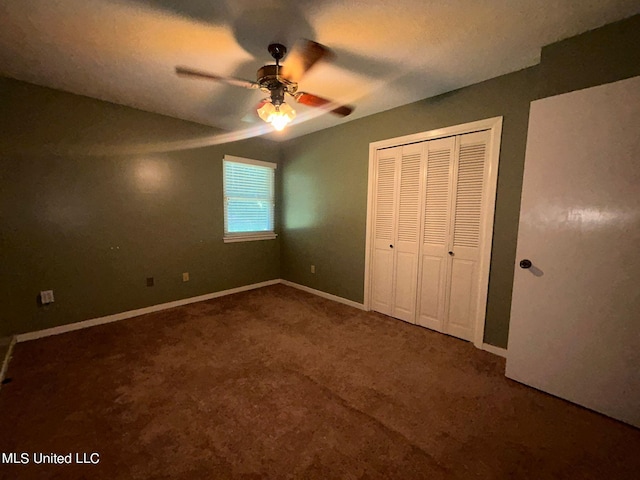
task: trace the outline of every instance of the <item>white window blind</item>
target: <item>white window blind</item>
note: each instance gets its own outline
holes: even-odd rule
[[[223,162],[224,194],[224,241],[229,242],[268,239],[276,238],[274,228],[274,211],[275,207],[274,192],[274,181],[276,164],[226,155]]]

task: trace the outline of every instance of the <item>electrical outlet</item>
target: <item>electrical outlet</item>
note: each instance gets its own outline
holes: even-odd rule
[[[317,273],[316,272],[315,265],[311,265],[310,268],[310,272],[313,274]]]
[[[154,278],[152,277],[147,277],[146,279],[146,283],[147,287],[151,287],[154,286]]]
[[[44,291],[40,292],[41,303],[44,305],[55,302],[54,301],[54,297],[53,290],[48,290]]]
[[[190,279],[189,274],[188,272],[184,272],[182,275],[182,278],[183,282],[188,282]]]

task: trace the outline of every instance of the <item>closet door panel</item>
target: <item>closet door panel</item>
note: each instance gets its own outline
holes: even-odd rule
[[[421,235],[418,312],[417,321],[420,325],[439,331],[443,331],[445,312],[446,288],[448,252],[450,197],[453,158],[455,146],[455,136],[426,142],[426,151],[424,165],[424,189],[423,227]]]
[[[468,340],[473,339],[478,298],[479,267],[484,189],[487,166],[486,158],[489,133],[484,131],[459,136],[459,146],[454,164],[453,193],[453,202],[451,212],[450,237],[451,247],[451,264],[449,280],[449,289],[450,293],[447,311],[446,333]]]
[[[392,274],[393,268],[393,256],[391,252],[386,252],[380,249],[376,249],[374,253],[373,262],[373,273],[374,279],[372,291],[372,305],[374,310],[382,313],[390,315],[392,306],[391,303],[391,289],[393,278]]]
[[[417,254],[402,252],[397,252],[396,263],[396,283],[392,316],[414,324],[416,286],[417,266]]]
[[[421,200],[421,161],[424,144],[410,144],[402,147],[399,172],[399,185],[397,225],[396,241],[394,247],[396,259],[393,306],[392,316],[415,324],[416,289],[418,270],[419,235]]]
[[[422,255],[422,259],[421,270],[422,274],[420,280],[421,285],[419,303],[419,314],[417,323],[425,327],[440,331],[443,329],[444,291],[443,279],[446,267],[442,258],[436,256]]]
[[[376,166],[374,228],[374,248],[372,256],[372,308],[379,312],[390,315],[393,306],[394,258],[393,244],[395,237],[396,228],[397,192],[397,167],[402,147],[387,149],[377,151]]]
[[[463,259],[453,259],[451,265],[451,280],[449,298],[449,308],[447,318],[447,333],[466,340],[472,340],[473,332],[473,322],[475,317],[474,298],[474,287],[476,275],[476,262]]]

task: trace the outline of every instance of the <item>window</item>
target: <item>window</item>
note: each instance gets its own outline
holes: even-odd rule
[[[276,164],[272,163],[225,155],[223,162],[224,201],[224,242],[230,242],[271,239],[276,237],[274,229],[274,181]]]

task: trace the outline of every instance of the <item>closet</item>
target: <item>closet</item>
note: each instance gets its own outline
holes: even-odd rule
[[[369,261],[370,309],[467,340],[475,340],[477,327],[483,328],[493,216],[497,162],[492,166],[489,157],[494,130],[489,129],[373,149],[369,223],[371,231]]]

